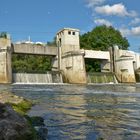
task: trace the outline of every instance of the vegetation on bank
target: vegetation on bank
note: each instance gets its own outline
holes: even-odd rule
[[[31,134],[30,138],[27,139],[32,140],[40,140],[39,136],[38,136],[37,132],[34,128],[32,124],[32,121],[29,120],[33,120],[27,115],[26,116],[27,111],[31,109],[32,105],[33,105],[31,101],[27,100],[24,99],[23,101],[17,104],[12,104],[14,103],[11,104],[13,109],[18,113],[24,117],[25,117],[27,121],[29,126],[32,133],[32,136]]]
[[[22,115],[26,115],[27,112],[32,106],[33,105],[32,102],[29,101],[24,99],[24,100],[17,104],[11,103],[12,106],[15,111]]]
[[[81,35],[80,38],[80,47],[84,49],[97,50],[108,51],[109,46],[110,47],[112,47],[115,45],[119,46],[120,49],[128,49],[129,45],[129,43],[127,39],[121,35],[121,33],[113,27],[111,26],[107,27],[109,26],[101,25],[103,26],[98,26],[96,27],[92,30],[91,31]],[[17,54],[13,56],[12,61],[12,66],[13,72],[18,72],[37,73],[44,73],[47,71],[51,70],[51,58],[50,58],[47,56],[41,56],[25,55],[21,55]],[[100,61],[98,60],[95,61],[88,59],[85,60],[86,64],[86,71],[89,72],[100,72]],[[55,46],[55,37],[54,40],[52,42],[48,42],[48,45],[51,46]]]
[[[32,122],[33,124],[34,117],[33,120],[27,114],[26,116],[27,111],[32,107],[33,103],[29,100],[27,100],[22,97],[20,97],[11,93],[2,91],[0,94],[0,105],[2,106],[0,112],[1,115],[0,120],[0,131],[1,129],[3,120],[5,120],[5,126],[4,126],[6,130],[11,131],[11,134],[9,134],[6,136],[5,135],[6,132],[1,131],[0,133],[1,137],[9,137],[14,140],[18,140],[16,139],[19,138],[22,140],[40,140],[40,136],[39,138],[37,131],[34,128]],[[12,106],[13,110],[11,110],[10,106]],[[4,108],[4,113],[2,108],[2,107]],[[11,122],[11,118],[13,118],[12,120]],[[23,130],[20,129],[22,128]]]
[[[31,101],[24,99],[22,99],[24,100],[17,104],[12,103],[12,105],[11,103],[13,109],[18,113],[24,117],[24,119],[25,117],[27,121],[29,126],[32,133],[32,134],[28,140],[41,140],[43,139],[41,134],[38,132],[37,131],[34,127],[37,127],[35,126],[39,127],[44,126],[44,119],[42,117],[38,117],[34,116],[35,117],[30,117],[26,114],[28,110],[30,110],[33,104]],[[44,129],[47,134],[48,129],[47,131],[47,128]],[[46,133],[45,135],[47,135]]]

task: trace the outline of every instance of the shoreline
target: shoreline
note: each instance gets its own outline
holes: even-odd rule
[[[26,114],[28,110],[30,110],[33,105],[33,104],[31,101],[24,98],[20,96],[15,95],[12,93],[4,91],[0,91],[0,135],[3,140],[7,139],[18,140],[16,139],[25,140],[23,139],[30,140],[40,140],[39,136],[32,123],[32,118],[30,117]]]

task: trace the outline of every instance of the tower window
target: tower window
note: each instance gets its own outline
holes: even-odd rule
[[[75,32],[71,33],[74,35],[75,35]]]
[[[68,31],[68,34],[71,35],[71,31]]]

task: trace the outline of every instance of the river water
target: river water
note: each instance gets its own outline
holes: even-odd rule
[[[17,95],[22,96],[26,98],[31,99],[38,103],[27,113],[31,116],[42,116],[45,120],[45,124],[48,129],[48,135],[47,140],[140,140],[140,84],[132,85],[125,85],[115,84],[117,85],[109,84],[101,84],[99,85],[13,85],[8,87],[7,89]]]

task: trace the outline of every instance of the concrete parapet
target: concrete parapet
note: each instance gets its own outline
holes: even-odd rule
[[[88,58],[97,59],[106,60],[110,60],[110,55],[109,51],[101,51],[89,50],[85,50],[85,56],[83,57]]]
[[[57,51],[57,47],[51,47],[38,45],[30,44],[14,44],[13,47],[13,53],[20,54],[31,54],[36,55],[34,54],[39,55],[45,55],[56,56],[58,52]]]

